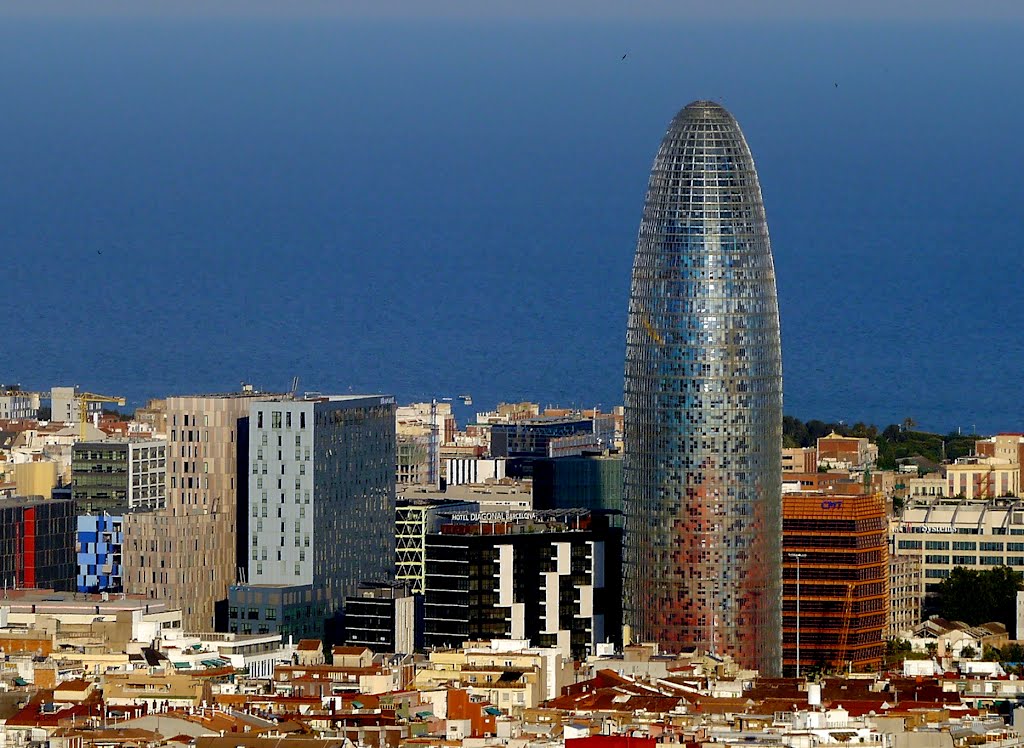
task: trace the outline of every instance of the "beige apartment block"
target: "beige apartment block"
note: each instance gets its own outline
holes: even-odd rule
[[[171,608],[181,608],[185,630],[213,630],[215,604],[227,598],[228,586],[236,582],[237,569],[238,505],[247,495],[245,474],[239,479],[239,447],[241,442],[243,466],[247,458],[247,441],[239,438],[239,420],[248,416],[250,402],[278,397],[249,390],[232,394],[167,398],[166,405],[168,443],[167,450],[166,508],[127,514],[124,525],[124,591],[165,601]]]

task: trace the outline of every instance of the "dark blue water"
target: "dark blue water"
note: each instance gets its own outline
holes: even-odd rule
[[[231,389],[242,379],[280,390],[299,374],[303,389],[393,392],[403,400],[468,393],[483,407],[505,398],[609,406],[621,402],[623,343],[631,259],[650,162],[675,110],[694,98],[720,98],[740,120],[758,162],[775,252],[783,329],[786,411],[797,416],[890,423],[910,416],[927,428],[1023,429],[1021,313],[1024,97],[1020,96],[1019,24],[749,24],[731,28],[717,22],[530,24],[447,22],[5,20],[0,26],[0,251],[5,305],[0,350],[0,379],[38,388],[67,382],[140,400],[162,394]]]

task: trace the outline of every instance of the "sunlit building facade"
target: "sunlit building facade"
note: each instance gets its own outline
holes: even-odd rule
[[[633,640],[657,641],[669,652],[692,646],[731,656],[766,675],[778,675],[781,662],[781,461],[782,391],[780,334],[774,270],[760,187],[751,153],[735,119],[719,104],[699,100],[682,109],[671,122],[654,162],[636,248],[628,320],[625,377],[625,573],[624,612]]]

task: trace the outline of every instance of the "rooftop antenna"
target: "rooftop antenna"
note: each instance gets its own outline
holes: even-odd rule
[[[294,399],[296,393],[299,385],[299,375],[295,375],[292,380],[289,395],[291,399]]]

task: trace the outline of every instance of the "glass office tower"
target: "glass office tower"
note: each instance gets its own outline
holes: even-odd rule
[[[625,378],[625,565],[624,614],[634,641],[657,641],[669,652],[692,646],[731,656],[766,675],[779,675],[781,655],[781,449],[782,406],[781,349],[774,269],[760,187],[751,153],[735,119],[719,104],[699,100],[682,109],[670,124],[653,164],[634,261],[628,321]]]

